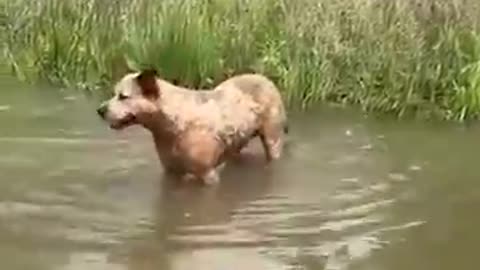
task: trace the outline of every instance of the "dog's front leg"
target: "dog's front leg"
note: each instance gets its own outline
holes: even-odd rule
[[[183,182],[187,183],[195,180],[199,180],[203,182],[204,184],[209,185],[213,185],[218,183],[220,179],[219,174],[219,172],[215,169],[211,169],[204,173],[195,173],[197,174],[191,173],[187,173],[183,174],[180,178]]]
[[[219,183],[220,180],[219,173],[214,167],[206,172],[201,176],[200,177],[206,185],[213,185]]]
[[[193,129],[195,130],[190,130],[181,135],[176,143],[175,150],[176,155],[182,160],[183,166],[187,172],[193,175],[198,179],[204,182],[205,184],[210,185],[218,183],[220,179],[219,175],[218,162],[224,149],[223,144],[219,141],[218,141],[214,135],[203,129]]]

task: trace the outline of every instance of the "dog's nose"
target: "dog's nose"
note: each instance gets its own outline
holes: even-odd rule
[[[107,109],[105,105],[101,105],[97,110],[97,114],[102,118],[104,118],[106,113]]]

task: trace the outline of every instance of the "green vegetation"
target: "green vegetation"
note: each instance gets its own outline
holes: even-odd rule
[[[278,83],[289,105],[304,108],[321,100],[360,105],[363,109],[394,113],[400,116],[411,112],[448,119],[463,120],[480,116],[480,1],[476,0],[224,0],[108,0],[44,0],[40,1],[13,0],[0,3],[3,10],[0,20],[2,31],[2,39],[6,41],[3,51],[8,63],[19,77],[39,78],[63,85],[96,89],[115,78],[125,59],[130,67],[136,69],[148,65],[156,66],[164,77],[190,87],[209,87],[231,74],[246,71],[258,71],[270,76]]]

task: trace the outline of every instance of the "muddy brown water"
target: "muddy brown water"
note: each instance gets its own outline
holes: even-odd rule
[[[418,270],[476,269],[480,238],[478,209],[480,205],[479,128],[365,117],[355,111],[325,107],[301,114],[292,114],[290,144],[283,159],[270,168],[264,168],[261,157],[255,157],[258,144],[250,148],[250,156],[227,167],[221,183],[216,188],[204,188],[193,185],[177,185],[164,179],[148,134],[139,128],[132,128],[119,133],[110,130],[94,115],[96,102],[79,94],[48,89],[29,89],[18,83],[3,83],[0,100],[0,270],[79,269],[172,269],[239,269]]]

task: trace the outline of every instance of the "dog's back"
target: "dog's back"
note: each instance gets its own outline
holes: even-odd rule
[[[238,90],[243,94],[249,96],[260,108],[260,114],[262,114],[268,118],[274,118],[270,120],[277,121],[284,126],[285,132],[288,132],[286,111],[279,91],[275,84],[268,78],[260,74],[248,73],[235,76],[226,80],[218,85],[215,89],[218,90],[222,89],[225,91],[233,91]]]

